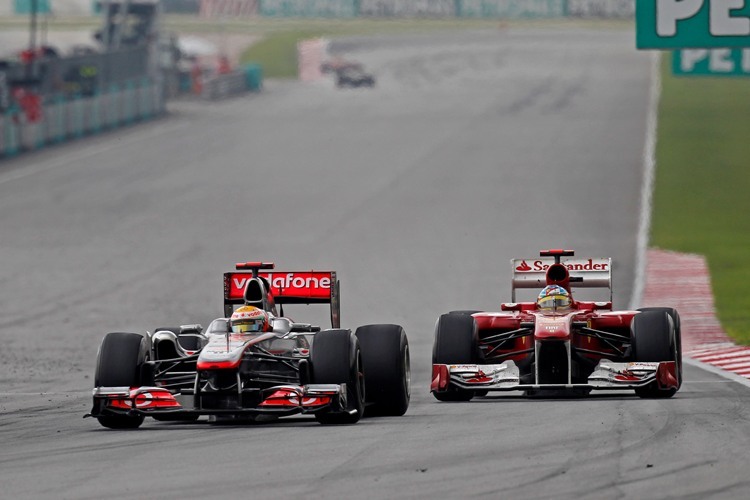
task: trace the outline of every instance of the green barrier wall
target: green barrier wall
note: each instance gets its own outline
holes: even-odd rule
[[[385,1],[371,0],[259,0],[259,15],[266,17],[352,18],[361,15],[377,16],[418,15],[431,14],[450,17],[489,18],[506,18],[510,19],[527,18],[543,18],[564,17],[567,13],[568,0],[450,0],[450,4],[443,0],[389,0]]]
[[[567,0],[456,0],[456,16],[472,18],[506,18],[510,19],[525,18],[543,18],[562,17],[566,15]]]
[[[15,14],[28,14],[32,12],[32,6],[33,0],[14,0],[13,6]],[[36,0],[36,12],[42,14],[51,13],[50,4],[50,0]]]
[[[357,16],[359,12],[359,0],[260,0],[259,5],[259,12],[261,16],[270,17],[300,17],[323,18],[352,18]]]

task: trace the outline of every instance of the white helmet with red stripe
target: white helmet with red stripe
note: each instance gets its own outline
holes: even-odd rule
[[[250,333],[265,332],[269,331],[269,321],[268,314],[262,310],[253,306],[242,306],[233,313],[230,319],[230,326],[233,333]]]

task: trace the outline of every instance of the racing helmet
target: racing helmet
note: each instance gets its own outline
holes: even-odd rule
[[[229,322],[232,333],[242,333],[265,332],[269,330],[269,321],[267,313],[260,309],[253,306],[242,306],[233,312]]]
[[[572,299],[569,292],[566,289],[559,285],[548,285],[540,292],[537,298],[537,305],[540,310],[547,311],[554,311],[560,309],[566,309],[571,307],[572,303]]]

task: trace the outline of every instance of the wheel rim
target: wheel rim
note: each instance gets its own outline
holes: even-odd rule
[[[404,376],[405,390],[407,398],[410,398],[410,385],[411,387],[410,378],[410,361],[409,346],[406,344],[403,359],[403,368]]]
[[[356,361],[356,367],[357,385],[359,386],[360,402],[364,402],[366,400],[365,395],[365,379],[363,371],[362,372],[361,352],[358,351]]]

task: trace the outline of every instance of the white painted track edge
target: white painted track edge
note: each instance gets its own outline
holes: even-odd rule
[[[640,304],[642,299],[645,281],[646,255],[650,233],[653,189],[655,166],[656,165],[655,152],[657,140],[658,108],[661,92],[660,64],[661,58],[661,53],[657,51],[652,54],[651,69],[651,83],[649,93],[648,113],[646,127],[646,135],[642,160],[644,177],[641,192],[641,198],[638,233],[637,237],[635,275],[630,303],[630,309],[636,309]]]

